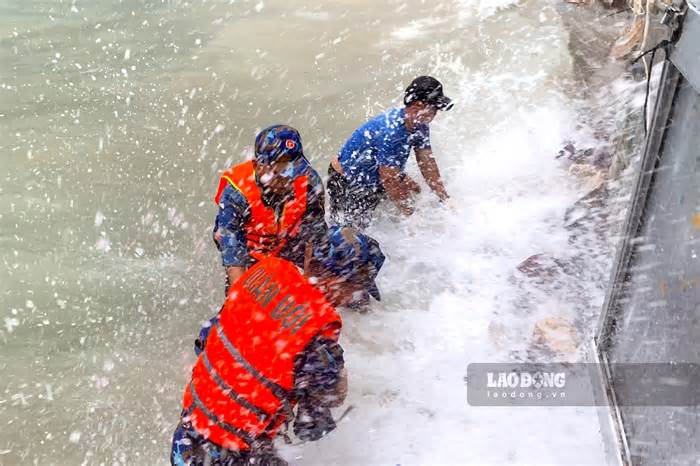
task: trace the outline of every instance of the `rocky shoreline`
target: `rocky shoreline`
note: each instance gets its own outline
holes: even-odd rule
[[[644,18],[622,2],[598,3],[584,1],[579,3],[563,2],[558,5],[558,11],[569,34],[569,48],[573,63],[574,80],[567,92],[582,103],[580,114],[581,127],[589,128],[593,137],[586,141],[563,141],[561,150],[553,156],[568,170],[570,182],[583,194],[566,212],[563,221],[573,253],[568,257],[554,257],[540,250],[523,260],[512,274],[511,281],[520,291],[513,305],[519,314],[537,315],[542,302],[552,298],[566,305],[567,309],[550,309],[550,316],[533,318],[529,343],[525,351],[512,351],[511,356],[517,360],[539,360],[576,361],[586,359],[594,333],[628,204],[635,168],[644,140],[642,107],[645,89],[645,73],[631,65],[644,41],[639,30]],[[497,322],[493,322],[489,329],[494,344],[502,346],[508,330]],[[592,290],[589,283],[597,284]]]

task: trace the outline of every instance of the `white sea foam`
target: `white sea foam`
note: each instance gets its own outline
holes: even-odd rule
[[[461,82],[460,88],[451,94],[459,103],[453,112],[439,116],[434,125],[433,147],[452,198],[448,206],[439,205],[425,186],[419,202],[420,208],[410,219],[397,219],[390,209],[369,230],[381,243],[388,259],[378,281],[385,300],[374,304],[369,314],[346,313],[343,340],[350,377],[349,403],[356,407],[336,431],[318,443],[282,449],[293,464],[605,464],[596,412],[594,408],[488,408],[468,406],[465,379],[467,364],[474,362],[506,362],[529,347],[536,320],[554,316],[574,320],[574,307],[557,296],[545,296],[526,311],[515,304],[519,295],[511,279],[517,265],[532,254],[545,253],[558,257],[569,257],[572,253],[562,221],[566,209],[580,196],[555,158],[564,140],[586,136],[586,129],[577,129],[576,103],[550,87],[553,79],[565,79],[570,68],[560,58],[569,52],[555,49],[533,72],[521,75],[510,72],[508,63],[485,65],[483,72],[471,73],[458,62],[443,59],[437,69],[443,79]],[[505,345],[494,340],[489,329],[496,324],[508,335]],[[595,283],[583,283],[596,306]],[[413,161],[408,172],[420,178]]]
[[[518,5],[520,2],[520,0],[479,0],[477,3],[477,9],[479,16],[483,19],[490,17],[498,12],[511,7]]]

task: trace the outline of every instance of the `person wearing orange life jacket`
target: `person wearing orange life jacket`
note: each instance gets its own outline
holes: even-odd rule
[[[274,453],[272,442],[283,426],[294,418],[294,433],[303,440],[316,440],[336,427],[329,408],[342,404],[348,387],[342,349],[338,342],[342,321],[335,308],[351,302],[358,290],[377,289],[374,281],[385,259],[376,241],[348,227],[332,229],[320,245],[306,247],[304,276],[291,262],[275,257],[263,258],[248,270],[233,284],[222,308],[204,334],[198,357],[184,395],[181,419],[173,438],[170,463],[180,466],[239,466],[252,464],[281,465],[287,464]]]
[[[323,183],[305,157],[299,132],[287,125],[275,125],[262,130],[255,139],[255,158],[235,166],[224,172],[221,177],[215,199],[219,208],[213,232],[214,241],[220,251],[227,278],[226,288],[254,263],[270,255],[283,257],[301,266],[303,262],[305,242],[317,243],[326,232]]]

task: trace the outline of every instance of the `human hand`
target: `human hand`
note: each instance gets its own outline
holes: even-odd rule
[[[447,197],[448,198],[438,200],[439,205],[439,209],[449,211],[447,212],[456,213],[459,209],[459,205],[453,198]]]
[[[421,189],[419,184],[408,176],[404,177],[404,182],[408,191],[414,193],[412,194],[417,194],[421,192]]]
[[[414,212],[414,208],[410,206],[403,204],[398,206],[401,213],[406,216],[411,216]]]

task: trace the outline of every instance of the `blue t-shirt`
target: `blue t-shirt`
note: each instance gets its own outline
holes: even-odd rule
[[[373,118],[356,130],[344,145],[339,154],[339,161],[346,178],[354,183],[366,186],[377,186],[381,185],[378,170],[379,166],[395,167],[403,171],[410,153],[411,148],[420,149],[430,149],[429,125],[417,125],[413,132],[409,132],[405,124],[405,108],[392,108]]]

